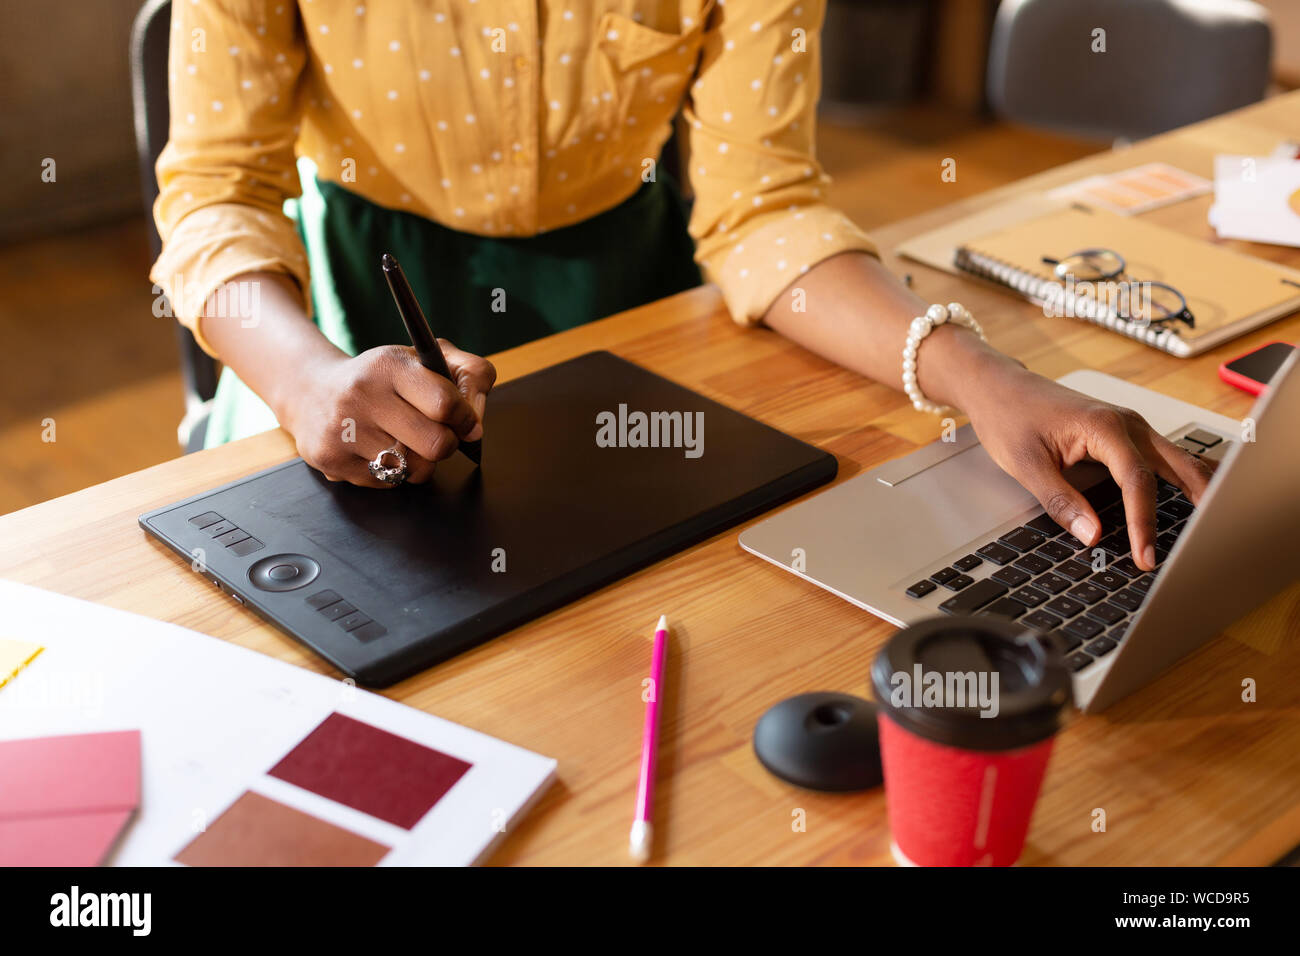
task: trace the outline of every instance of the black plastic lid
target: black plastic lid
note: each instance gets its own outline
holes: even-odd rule
[[[959,748],[986,751],[1008,750],[1035,744],[1055,734],[1072,699],[1070,674],[1056,645],[1034,630],[994,617],[945,617],[924,620],[897,633],[876,657],[872,669],[872,681],[879,708],[903,728],[933,742]],[[943,679],[942,687],[954,691],[935,701],[933,676],[936,672]],[[928,700],[924,692],[928,685],[932,689]],[[922,684],[916,687],[919,672]]]

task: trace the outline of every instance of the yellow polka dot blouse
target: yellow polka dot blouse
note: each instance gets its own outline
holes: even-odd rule
[[[151,274],[191,329],[209,294],[225,281],[250,271],[286,271],[307,288],[307,260],[294,226],[282,213],[283,200],[300,194],[295,156],[313,159],[319,174],[381,206],[416,213],[456,230],[488,236],[527,236],[582,221],[625,201],[647,180],[680,112],[688,135],[687,175],[695,197],[689,225],[698,261],[738,322],[755,323],[783,290],[816,263],[843,250],[873,250],[863,232],[822,200],[827,179],[814,158],[815,108],[819,85],[819,37],[824,0],[320,0],[174,0],[170,52],[170,139],[156,166],[161,190],[154,212],[165,245]]]

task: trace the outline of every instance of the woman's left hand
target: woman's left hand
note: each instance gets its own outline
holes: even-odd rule
[[[1212,467],[1161,436],[1136,412],[1096,400],[1029,371],[1009,360],[998,362],[984,374],[971,376],[972,385],[962,397],[962,405],[983,445],[996,463],[1032,493],[1053,520],[1091,548],[1101,537],[1101,523],[1086,498],[1063,477],[1061,469],[1089,458],[1105,465],[1122,491],[1133,560],[1146,571],[1155,569],[1156,476],[1178,486],[1197,505],[1213,473]]]

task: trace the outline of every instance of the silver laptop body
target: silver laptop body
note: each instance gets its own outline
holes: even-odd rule
[[[1085,549],[1042,572],[1041,544],[1029,550],[1040,560],[1023,562],[1036,569],[1024,586],[1005,585],[1005,593],[967,613],[1003,612],[1047,631],[1034,621],[1062,619],[1051,631],[1067,639],[1067,657],[1073,659],[1076,704],[1093,713],[1124,697],[1300,577],[1300,352],[1291,355],[1245,421],[1238,421],[1095,371],[1079,370],[1061,378],[1060,383],[1108,402],[1138,410],[1159,433],[1177,441],[1192,433],[1203,439],[1187,446],[1220,463],[1200,506],[1182,521],[1167,513],[1161,519],[1176,535],[1155,574],[1125,580],[1118,557]],[[994,575],[1025,557],[999,565],[988,559],[959,573],[972,580],[958,591],[941,584],[919,598],[908,594],[909,587],[970,565],[969,556],[1044,514],[1036,500],[992,461],[968,425],[956,430],[953,441],[938,441],[831,488],[742,532],[741,547],[899,626],[944,613],[940,606],[979,584],[972,601],[1002,587]],[[1057,568],[1073,560],[1109,574],[1070,579],[1069,589],[1045,592],[1037,583],[1060,584]],[[1106,471],[1087,462],[1070,470],[1068,477],[1079,489],[1101,490]],[[1005,602],[1027,586],[1023,614]],[[1078,603],[1085,608],[1070,616],[1045,610],[1071,608]],[[1090,633],[1097,624],[1102,629],[1087,640],[1066,632]],[[1071,593],[1083,583],[1093,584],[1076,600]],[[1113,619],[1118,610],[1126,615],[1114,626],[1096,618]],[[1028,535],[1011,537],[1022,546]]]

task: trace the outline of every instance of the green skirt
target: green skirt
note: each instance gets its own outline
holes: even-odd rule
[[[315,322],[327,338],[350,355],[386,344],[410,344],[379,268],[380,256],[386,251],[397,257],[436,333],[470,352],[485,355],[568,329],[701,284],[688,231],[686,209],[676,184],[663,173],[618,206],[581,223],[526,238],[489,238],[457,232],[417,215],[382,208],[332,182],[318,180],[310,163],[299,163],[304,195],[285,206],[296,222],[308,255]],[[220,377],[204,443],[208,448],[276,427],[275,414],[227,367]]]

